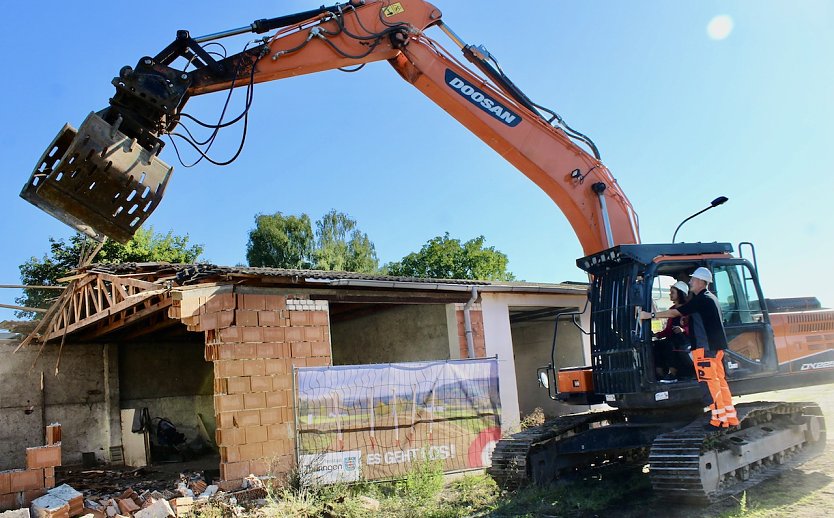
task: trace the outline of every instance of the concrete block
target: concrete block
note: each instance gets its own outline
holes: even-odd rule
[[[58,466],[61,466],[61,443],[56,444],[30,448],[26,448],[27,469],[33,469]]]
[[[31,513],[34,518],[39,518],[68,517],[70,507],[67,501],[52,495],[47,494],[33,500],[31,504]]]
[[[162,499],[155,502],[149,506],[134,513],[134,518],[168,518],[176,515],[167,500]]]

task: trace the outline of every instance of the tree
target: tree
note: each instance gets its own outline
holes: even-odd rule
[[[176,236],[171,232],[164,234],[155,233],[151,227],[147,230],[140,228],[128,243],[122,244],[112,240],[107,240],[92,261],[100,263],[155,262],[184,263],[194,263],[203,252],[203,245],[189,245],[189,236]],[[84,234],[75,234],[67,241],[50,238],[50,251],[40,259],[32,257],[25,263],[19,266],[22,284],[48,286],[61,284],[57,280],[66,276],[79,265],[82,252],[89,250],[94,246]],[[25,289],[22,297],[16,298],[17,304],[28,307],[47,307],[55,294],[54,290]],[[34,316],[34,312],[20,311],[16,316],[25,318]]]
[[[366,234],[357,229],[357,223],[346,214],[338,212],[334,209],[329,212],[316,222],[316,243],[317,247],[315,253],[316,260],[315,269],[357,272],[362,273],[373,273],[377,271],[379,264],[374,245]]]
[[[461,244],[460,240],[450,238],[448,231],[444,236],[438,236],[429,240],[419,251],[405,256],[401,261],[385,264],[385,270],[387,274],[395,276],[447,279],[514,280],[514,275],[507,271],[508,259],[506,255],[492,247],[484,247],[485,236],[479,236]]]
[[[357,222],[345,214],[332,209],[314,224],[317,229],[313,232],[309,216],[302,214],[298,216],[286,216],[279,212],[272,215],[256,215],[256,228],[250,231],[247,247],[247,260],[251,266],[300,269],[333,270],[367,273],[377,272],[378,260],[374,246],[366,234],[357,229]]]
[[[312,261],[314,246],[314,238],[309,217],[304,213],[300,217],[292,216],[285,216],[280,212],[270,215],[258,214],[255,219],[256,227],[250,231],[246,255],[249,265],[257,267],[272,267],[298,269],[309,269],[312,265]]]

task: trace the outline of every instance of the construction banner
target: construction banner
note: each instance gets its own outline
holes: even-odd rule
[[[492,451],[501,434],[497,358],[392,364],[297,368],[296,394],[298,462],[301,474],[313,483],[329,483],[396,478],[406,474],[418,464],[431,463],[446,472],[481,468],[489,465]]]

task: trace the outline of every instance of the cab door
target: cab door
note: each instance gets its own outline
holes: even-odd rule
[[[712,261],[710,265],[713,275],[713,284],[711,288],[719,302],[728,343],[728,349],[725,353],[727,365],[727,374],[730,379],[742,379],[772,373],[778,367],[772,330],[755,271],[748,262],[742,259]]]

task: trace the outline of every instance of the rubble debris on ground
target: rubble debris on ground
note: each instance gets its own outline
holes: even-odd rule
[[[0,511],[13,510],[29,507],[34,500],[45,495],[47,490],[55,486],[55,468],[61,465],[61,424],[53,424],[45,427],[45,445],[26,449],[26,468],[0,471]]]

